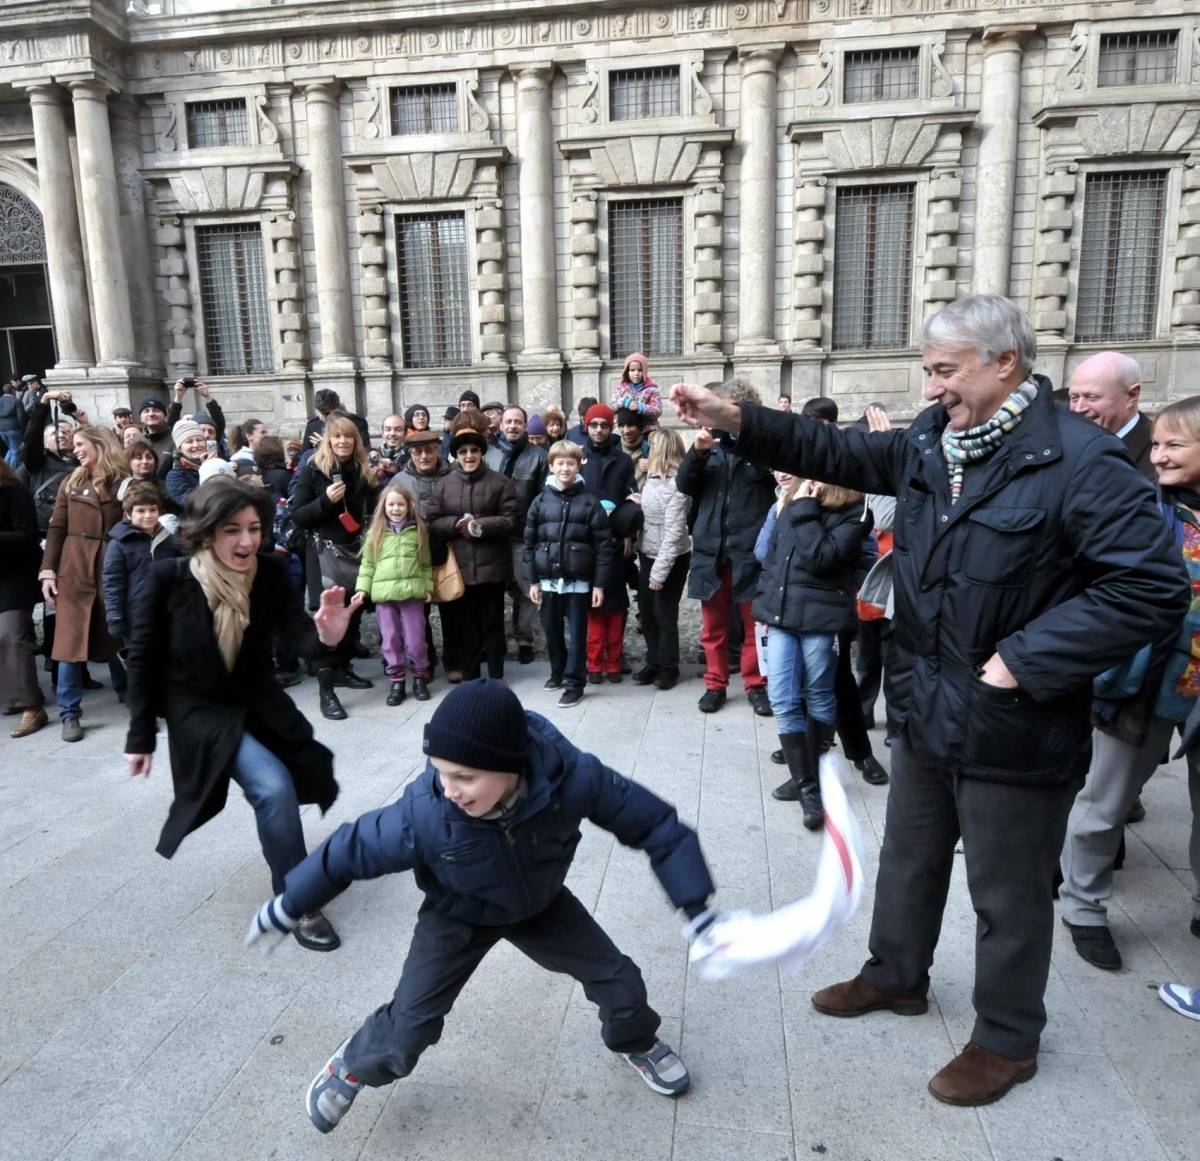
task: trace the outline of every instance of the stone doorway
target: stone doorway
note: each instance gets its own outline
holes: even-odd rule
[[[10,373],[43,373],[56,364],[56,353],[46,269],[44,226],[41,215],[30,201],[11,187],[0,185],[0,377],[6,380]]]

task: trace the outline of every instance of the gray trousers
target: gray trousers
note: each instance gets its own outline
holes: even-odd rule
[[[1094,732],[1092,760],[1087,779],[1072,808],[1061,858],[1062,884],[1060,891],[1063,918],[1070,923],[1085,926],[1107,926],[1106,901],[1113,895],[1113,865],[1120,842],[1124,822],[1133,803],[1166,754],[1175,730],[1174,723],[1158,717],[1151,719],[1140,747],[1098,731]],[[1189,854],[1194,881],[1193,915],[1200,919],[1200,828],[1196,821],[1200,811],[1200,743],[1186,754],[1192,818]]]
[[[1054,914],[1052,880],[1070,806],[1080,784],[1016,786],[957,776],[916,757],[904,735],[892,745],[891,780],[869,943],[871,957],[861,971],[867,981],[887,994],[912,997],[926,995],[950,882],[956,841],[963,839],[968,886],[977,917],[973,1000],[977,1017],[971,1039],[989,1051],[1013,1060],[1035,1057],[1045,1020],[1044,996],[1052,947]]]
[[[35,658],[36,644],[32,614],[30,610],[18,609],[0,613],[0,701],[5,709],[22,710],[40,708],[44,702],[44,695],[39,685]]]
[[[523,561],[524,541],[514,541],[512,545],[513,574],[514,580],[509,583],[507,591],[512,601],[513,633],[518,645],[534,645],[535,627],[539,618],[538,611],[528,596],[528,583],[522,579],[524,570]]]

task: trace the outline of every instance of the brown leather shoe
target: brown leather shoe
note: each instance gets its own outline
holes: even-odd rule
[[[332,925],[319,910],[303,915],[293,933],[298,943],[307,949],[317,951],[332,951],[339,947],[341,942],[339,937]]]
[[[989,1104],[1000,1099],[1015,1085],[1032,1079],[1037,1070],[1037,1058],[1015,1060],[1000,1056],[985,1049],[973,1042],[968,1042],[963,1051],[931,1079],[928,1089],[939,1101],[956,1106],[977,1106]]]
[[[812,995],[812,1005],[823,1014],[840,1017],[854,1017],[878,1010],[886,1010],[904,1016],[924,1014],[929,1009],[926,997],[899,997],[886,994],[870,984],[860,975],[848,981],[829,986]]]
[[[21,738],[33,734],[48,724],[48,717],[44,709],[39,708],[21,710],[21,719],[10,733],[11,738]]]

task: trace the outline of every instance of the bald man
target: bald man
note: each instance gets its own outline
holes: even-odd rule
[[[1157,475],[1150,463],[1152,420],[1139,412],[1141,384],[1140,367],[1134,359],[1120,352],[1103,351],[1089,357],[1076,367],[1069,382],[1068,397],[1070,410],[1096,423],[1120,438],[1139,472],[1153,484]]]

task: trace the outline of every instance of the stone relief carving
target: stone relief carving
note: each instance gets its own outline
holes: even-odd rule
[[[1122,107],[1107,107],[1102,111],[1078,117],[1077,129],[1080,142],[1087,152],[1095,156],[1104,156],[1185,151],[1200,126],[1200,110],[1181,103],[1165,104],[1138,104]]]
[[[1193,37],[1192,66],[1192,78],[1193,83],[1200,82],[1200,24],[1198,24],[1194,30]]]
[[[818,54],[818,72],[817,79],[812,91],[811,102],[814,106],[823,107],[831,103],[833,94],[832,89],[832,78],[834,62],[833,54],[823,48]]]
[[[264,94],[259,94],[254,97],[254,102],[260,140],[261,143],[271,145],[277,144],[279,140],[279,131],[271,119],[268,112],[268,100]]]
[[[44,228],[41,214],[32,203],[15,190],[5,185],[0,185],[0,262],[9,263],[42,262],[46,261]]]
[[[714,104],[711,96],[705,88],[702,79],[704,64],[702,58],[691,61],[691,78],[693,94],[693,109],[697,114],[707,115],[713,112]]]
[[[580,116],[583,121],[590,124],[595,123],[599,116],[599,97],[598,92],[600,80],[598,73],[594,69],[589,68],[585,78],[586,89],[581,108]]]
[[[477,78],[471,78],[465,84],[465,95],[468,108],[468,123],[470,130],[477,132],[487,132],[491,125],[491,119],[487,111],[478,100],[479,82]]]
[[[606,186],[672,184],[689,181],[700,160],[702,143],[682,136],[665,135],[614,139],[592,145],[590,151],[593,169],[600,183]]]
[[[942,59],[945,53],[945,43],[934,43],[930,49],[931,75],[931,95],[936,98],[944,98],[952,96],[954,92],[954,82],[944,65]]]
[[[1088,41],[1088,28],[1083,25],[1076,25],[1072,30],[1070,38],[1070,54],[1060,73],[1059,88],[1078,90],[1084,86],[1086,60]]]
[[[171,103],[166,106],[166,122],[157,139],[157,148],[162,152],[175,152],[178,148],[178,114],[176,105]]]
[[[372,160],[371,169],[377,187],[387,201],[422,201],[451,199],[465,197],[470,189],[475,176],[476,161],[473,157],[450,153],[422,153],[406,154]]]
[[[383,105],[383,94],[384,90],[380,87],[372,87],[369,91],[369,102],[364,127],[364,136],[369,139],[375,139],[384,135]]]

